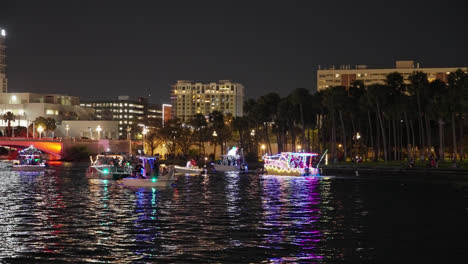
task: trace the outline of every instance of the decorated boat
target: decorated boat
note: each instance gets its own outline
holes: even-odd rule
[[[134,177],[130,178],[123,178],[120,181],[122,185],[127,187],[148,188],[153,188],[157,187],[162,188],[171,186],[174,183],[175,179],[175,171],[174,166],[167,166],[167,171],[159,176],[154,176],[150,178],[140,178]]]
[[[18,152],[18,160],[13,161],[12,169],[16,171],[41,171],[46,169],[47,165],[46,160],[42,160],[42,152],[31,145],[31,146]]]
[[[127,161],[123,155],[117,154],[105,153],[103,154],[98,154],[94,160],[92,156],[90,156],[91,164],[87,172],[93,174],[108,175],[132,175],[133,169],[129,161]]]
[[[273,175],[294,176],[298,176],[319,175],[319,169],[317,168],[318,160],[318,153],[306,153],[286,152],[282,152],[282,153],[270,156],[266,155],[262,157],[264,161],[264,169],[267,174]]]
[[[241,149],[239,154],[237,147],[236,149],[235,145],[226,155],[221,155],[222,159],[219,163],[213,163],[212,165],[215,171],[223,172],[234,171],[245,171],[248,169],[247,166],[246,162],[245,162],[242,149]]]

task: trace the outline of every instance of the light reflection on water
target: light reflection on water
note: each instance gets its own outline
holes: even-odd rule
[[[99,262],[114,263],[129,262],[144,263],[153,261],[175,263],[197,262],[202,263],[302,263],[373,262],[379,260],[397,260],[398,252],[409,253],[405,250],[408,243],[419,245],[427,238],[427,230],[414,228],[435,208],[453,224],[462,223],[468,219],[459,216],[466,210],[463,195],[446,185],[427,185],[402,183],[365,181],[320,177],[288,177],[228,174],[193,176],[179,176],[176,188],[161,189],[127,189],[113,182],[86,178],[86,166],[64,163],[49,173],[29,174],[12,172],[0,162],[0,262],[26,263],[43,262]],[[459,230],[447,228],[434,239],[446,242],[458,239]],[[451,202],[451,208],[444,207],[444,203],[431,197],[434,190]],[[422,200],[429,208],[421,207]],[[453,246],[459,250],[461,243]]]

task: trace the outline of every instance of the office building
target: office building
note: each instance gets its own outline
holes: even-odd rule
[[[149,103],[147,98],[123,95],[113,100],[97,100],[82,102],[80,106],[94,108],[97,121],[98,120],[111,120],[118,121],[119,137],[122,138],[127,138],[127,132],[131,132],[132,138],[138,138],[139,134],[134,132],[137,126],[149,128],[160,126],[163,122],[164,108],[158,104],[153,104]]]
[[[414,61],[396,61],[395,68],[373,69],[369,68],[365,65],[356,65],[353,69],[350,65],[341,66],[336,70],[334,66],[326,68],[320,67],[317,73],[317,90],[319,91],[334,86],[342,86],[349,87],[355,80],[359,80],[363,81],[365,85],[378,84],[384,83],[387,75],[393,72],[399,72],[403,77],[405,82],[409,83],[408,77],[415,71],[421,71],[427,74],[429,81],[437,79],[447,82],[447,77],[450,73],[455,71],[460,68],[466,71],[467,67],[434,68],[424,68],[420,67],[418,62],[415,66]]]
[[[133,97],[125,95],[120,95],[117,99],[111,100],[97,100],[82,102],[80,106],[94,108],[97,121],[98,120],[113,120],[119,122],[119,138],[127,138],[127,132],[130,132],[134,137],[136,133],[132,133],[131,129],[135,130],[135,127],[140,126],[145,126],[147,119],[147,111],[148,103],[146,98],[140,97]]]
[[[221,80],[216,83],[204,83],[189,81],[179,80],[176,84],[172,85],[171,93],[172,107],[172,116],[180,119],[183,121],[188,121],[193,116],[198,113],[208,116],[212,112],[216,110],[225,113],[229,113],[235,116],[242,116],[243,114],[244,86],[242,84],[233,82],[229,80]]]
[[[1,28],[0,29],[0,93],[7,93],[8,89],[7,88],[7,79],[6,70],[7,66],[6,59],[6,30]]]

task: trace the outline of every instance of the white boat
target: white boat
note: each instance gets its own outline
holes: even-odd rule
[[[215,171],[221,172],[238,171],[245,171],[248,169],[243,157],[243,155],[242,148],[240,154],[237,153],[237,149],[238,148],[234,147],[225,155],[221,155],[222,159],[220,163],[213,163],[212,166],[213,166]]]
[[[167,174],[147,179],[135,178],[124,178],[120,181],[122,185],[128,187],[149,188],[153,188],[157,187],[162,188],[171,186],[173,182],[174,184],[175,179],[174,174],[175,176],[175,171],[173,166],[168,166],[168,170]]]
[[[292,176],[300,176],[319,175],[319,169],[315,166],[320,161],[316,160],[318,153],[304,153],[286,152],[282,152],[282,153],[270,156],[263,156],[264,164],[264,168],[267,174],[271,175]]]
[[[42,152],[32,146],[18,152],[19,159],[14,161],[12,166],[12,170],[17,171],[42,171],[46,169],[47,167],[46,161],[42,159]]]
[[[175,170],[175,173],[194,174],[200,174],[202,171],[202,169],[197,166],[192,165],[192,163],[191,161],[187,161],[187,165],[184,167],[176,165],[174,166]]]
[[[90,156],[91,164],[87,172],[91,174],[110,175],[132,175],[133,169],[127,161],[126,163],[123,155],[106,153],[107,154],[98,154],[94,160]]]

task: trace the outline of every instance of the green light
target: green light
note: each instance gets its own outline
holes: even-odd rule
[[[108,184],[108,180],[106,179],[104,180],[103,181],[104,184]]]
[[[109,169],[108,168],[104,168],[106,169],[103,169],[103,173],[109,173]]]
[[[151,180],[152,182],[156,182],[156,178],[152,178]]]

